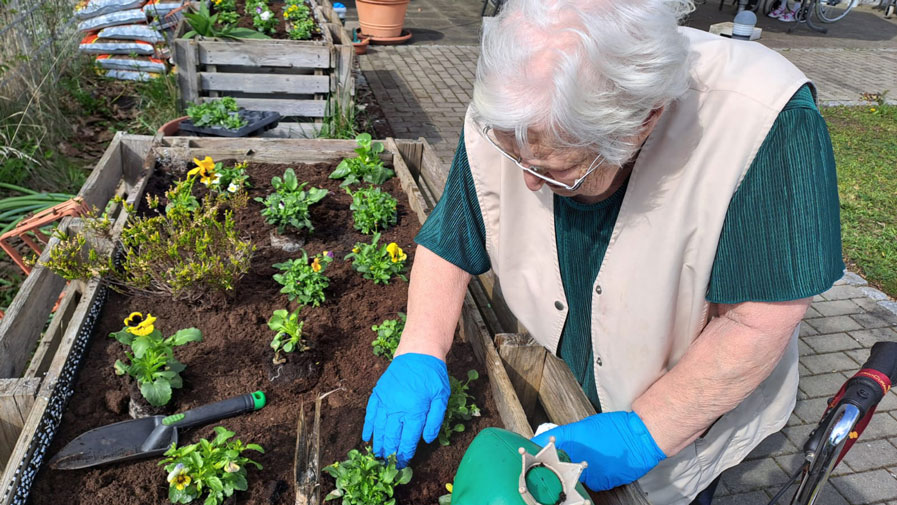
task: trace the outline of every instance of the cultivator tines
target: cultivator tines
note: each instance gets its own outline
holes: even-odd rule
[[[42,211],[29,218],[23,220],[12,230],[0,236],[0,246],[27,275],[31,273],[31,268],[17,251],[11,240],[16,237],[20,240],[39,256],[42,252],[42,246],[37,244],[40,242],[44,246],[48,243],[49,239],[45,234],[41,232],[40,228],[60,220],[67,216],[81,217],[90,210],[80,197],[77,197]]]

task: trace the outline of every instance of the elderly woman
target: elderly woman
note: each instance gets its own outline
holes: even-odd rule
[[[430,443],[437,435],[449,393],[445,362],[468,281],[492,268],[509,306],[535,339],[567,362],[599,414],[535,437],[543,445],[551,435],[573,460],[589,462],[582,480],[595,491],[639,480],[652,504],[708,502],[720,473],[738,463],[767,436],[784,426],[794,406],[798,380],[796,331],[812,296],[825,290],[842,274],[836,176],[830,141],[807,78],[780,55],[755,43],[731,40],[676,26],[693,5],[683,0],[510,0],[498,18],[485,20],[473,98],[443,197],[416,239],[418,246],[409,292],[407,324],[396,357],[379,380],[369,401],[363,435],[381,456],[396,452],[401,465],[410,461],[421,438]]]

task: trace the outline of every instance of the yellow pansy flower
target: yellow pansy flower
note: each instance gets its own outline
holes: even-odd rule
[[[175,486],[177,490],[181,491],[191,484],[191,477],[187,474],[187,470],[183,464],[179,463],[169,474],[167,480],[170,484]]]
[[[154,331],[154,323],[157,318],[148,313],[145,318],[140,312],[133,312],[124,321],[127,331],[132,334],[138,336],[144,336],[148,335]]]
[[[389,254],[392,262],[394,263],[406,260],[407,256],[399,246],[395,242],[391,242],[387,247],[387,251]]]
[[[315,257],[311,265],[312,270],[315,272],[320,272],[323,268],[320,262],[320,258],[319,257]]]
[[[357,247],[353,247],[352,252],[357,254],[359,252],[359,248]]]
[[[206,156],[202,161],[195,157],[193,161],[197,166],[187,173],[188,177],[199,176],[202,183],[208,185],[213,182],[215,182],[215,163],[210,156]]]

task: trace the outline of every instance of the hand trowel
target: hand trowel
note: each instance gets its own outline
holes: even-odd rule
[[[202,406],[180,413],[167,416],[153,416],[115,423],[88,431],[74,439],[52,458],[49,464],[52,468],[65,470],[86,468],[102,464],[148,458],[161,455],[170,448],[172,444],[178,442],[178,430],[204,425],[215,421],[260,409],[265,405],[266,399],[261,390],[256,392],[235,397]]]

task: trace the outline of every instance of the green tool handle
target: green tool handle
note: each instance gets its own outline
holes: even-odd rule
[[[266,400],[264,395],[260,390],[250,394],[245,394],[195,408],[182,413],[174,414],[163,419],[162,425],[185,429],[210,423],[215,421],[260,409],[265,405]]]

